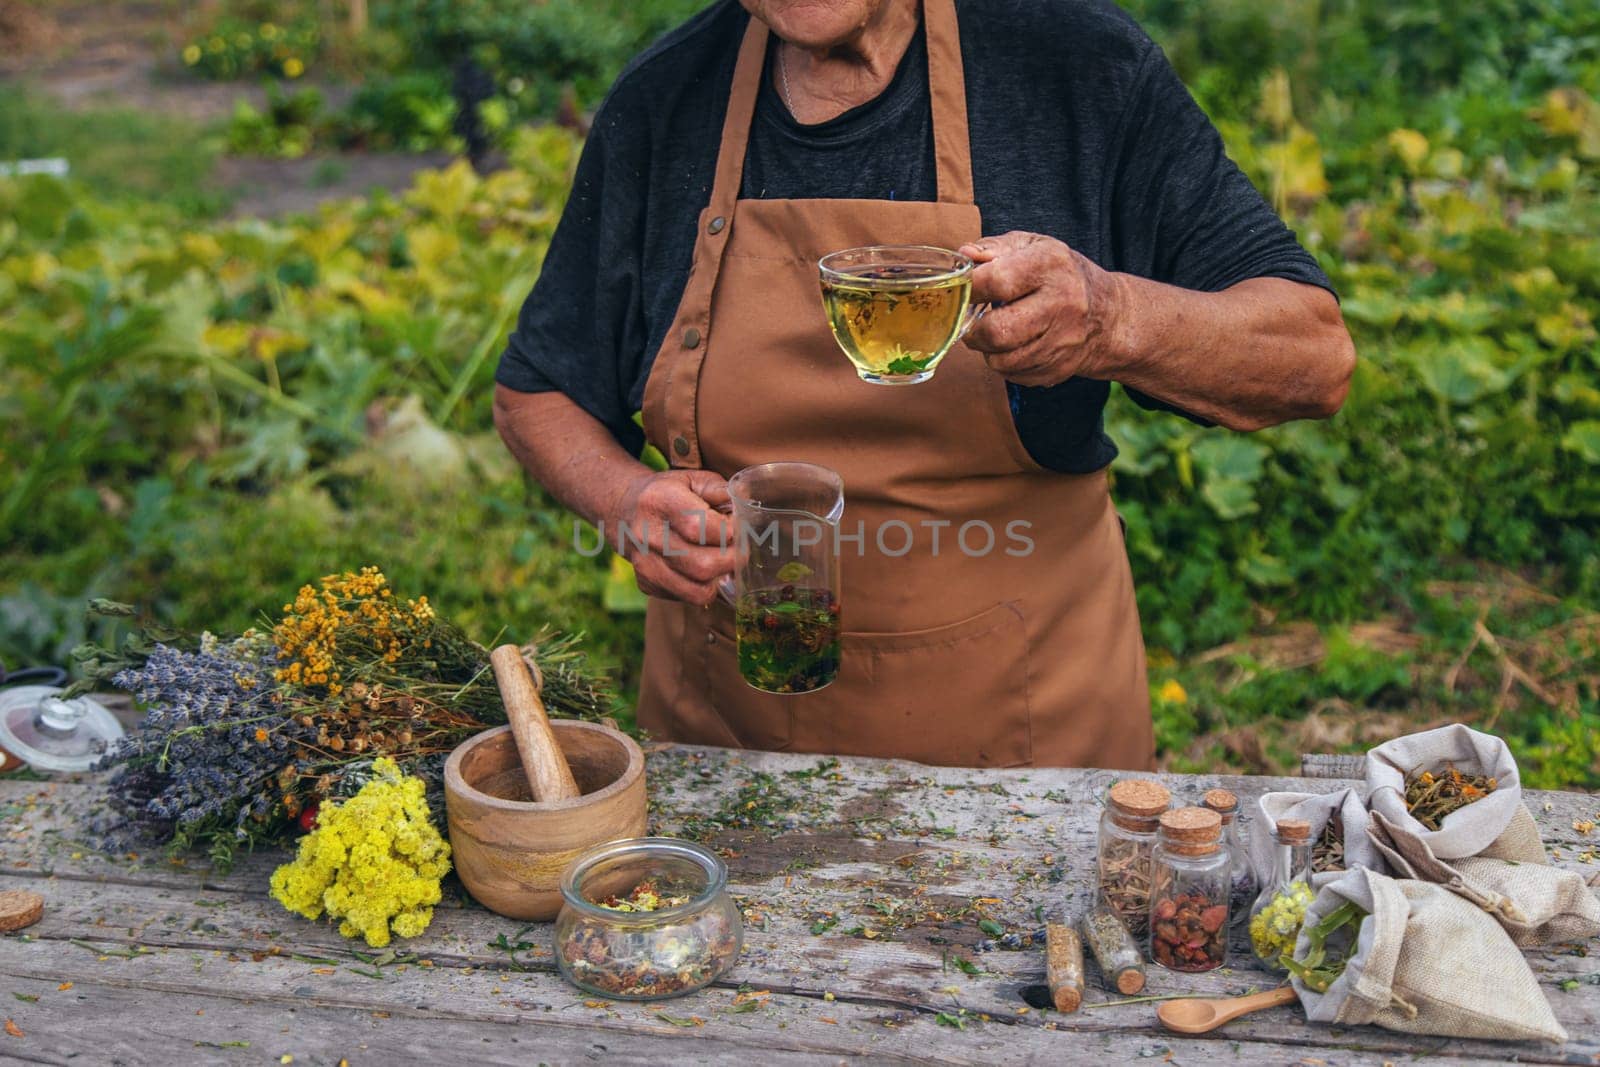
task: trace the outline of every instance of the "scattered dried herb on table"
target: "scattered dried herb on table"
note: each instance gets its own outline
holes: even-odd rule
[[[1353,902],[1344,902],[1307,931],[1308,948],[1305,956],[1296,959],[1286,954],[1283,963],[1309,990],[1324,994],[1343,973],[1358,943],[1361,926],[1369,914]],[[1339,938],[1339,948],[1330,951],[1328,945],[1340,932],[1348,930],[1347,936]]]
[[[1157,900],[1152,907],[1150,919],[1152,954],[1156,962],[1172,970],[1194,972],[1210,970],[1221,966],[1226,958],[1227,900],[1215,900],[1203,893],[1191,892]]]
[[[1346,869],[1342,820],[1335,814],[1330,817],[1312,852],[1312,873],[1324,873],[1341,872]]]
[[[1476,774],[1463,774],[1451,765],[1441,772],[1419,771],[1408,778],[1406,784],[1406,802],[1409,813],[1429,830],[1438,831],[1449,814],[1481,799],[1493,792],[1499,784],[1495,778]]]

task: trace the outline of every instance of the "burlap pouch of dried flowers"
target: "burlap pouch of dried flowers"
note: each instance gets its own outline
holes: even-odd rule
[[[1359,868],[1323,888],[1307,913],[1305,930],[1348,900],[1369,912],[1343,973],[1322,994],[1309,989],[1297,977],[1293,983],[1310,1020],[1343,1025],[1372,1024],[1398,1032],[1469,1038],[1565,1041],[1567,1037],[1523,956],[1502,927],[1484,911],[1441,886],[1425,881],[1400,880]],[[1303,957],[1308,948],[1308,936],[1303,928],[1296,954]]]
[[[1519,772],[1507,745],[1497,737],[1457,724],[1398,738],[1370,750],[1365,759],[1369,809],[1386,817],[1393,839],[1413,838],[1434,856],[1447,861],[1483,855],[1529,863],[1546,863],[1536,824],[1523,805]],[[1439,773],[1448,769],[1495,778],[1495,788],[1484,797],[1445,816],[1438,830],[1429,830],[1408,812],[1405,793],[1407,776],[1424,771]]]
[[[1369,832],[1372,845],[1384,855],[1395,874],[1439,884],[1486,911],[1502,924],[1519,947],[1586,939],[1600,933],[1600,901],[1578,872],[1491,856],[1470,857],[1447,862],[1436,857],[1422,840],[1397,832],[1382,813],[1374,812]],[[1519,815],[1530,818],[1524,809]]]

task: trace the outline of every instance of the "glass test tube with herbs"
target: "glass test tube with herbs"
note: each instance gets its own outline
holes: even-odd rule
[[[1263,965],[1274,971],[1287,972],[1284,956],[1292,956],[1306,913],[1314,898],[1310,883],[1312,841],[1310,823],[1302,819],[1284,819],[1279,821],[1274,831],[1274,866],[1252,908],[1249,927],[1252,949]]]
[[[1238,815],[1239,802],[1235,793],[1224,789],[1214,789],[1205,793],[1202,799],[1205,807],[1218,813],[1222,821],[1223,845],[1230,855],[1231,887],[1229,903],[1230,925],[1240,925],[1247,919],[1258,890],[1257,882],[1243,836]]]
[[[1226,964],[1229,900],[1232,887],[1232,857],[1223,845],[1221,816],[1208,808],[1188,807],[1161,814],[1159,840],[1154,854],[1150,914],[1151,959],[1170,970],[1190,972],[1210,971]]]
[[[1171,793],[1158,782],[1146,779],[1130,779],[1117,782],[1109,792],[1105,809],[1100,820],[1097,855],[1098,893],[1102,902],[1125,925],[1137,941],[1144,941],[1148,929],[1153,853],[1155,848],[1159,816],[1170,807]]]
[[[1146,982],[1146,971],[1143,951],[1119,918],[1102,905],[1092,909],[1083,916],[1079,924],[1084,943],[1092,953],[1098,965],[1107,988],[1127,996],[1136,995],[1144,989]]]

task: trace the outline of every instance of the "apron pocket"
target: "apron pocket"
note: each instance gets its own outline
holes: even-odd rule
[[[1032,748],[1027,635],[1020,603],[1004,602],[968,619],[932,629],[894,633],[844,632],[840,677],[813,703],[803,696],[779,699],[790,701],[794,750],[899,758],[940,765],[1001,767],[1031,764]]]

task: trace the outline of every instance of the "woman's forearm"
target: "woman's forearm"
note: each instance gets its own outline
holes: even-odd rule
[[[528,473],[564,505],[592,524],[615,522],[622,500],[631,484],[651,470],[621,447],[604,425],[561,392],[522,393],[497,385],[494,397],[494,423],[508,447]]]
[[[1075,376],[1119,381],[1188,412],[1236,430],[1253,430],[1298,418],[1328,417],[1342,406],[1356,357],[1334,297],[1316,286],[1275,278],[1249,279],[1220,292],[1192,291],[1106,270],[1057,239],[1035,233],[1013,232],[976,241],[960,249],[979,264],[972,275],[972,299],[995,305],[969,332],[966,343],[983,353],[992,370],[1023,386],[1054,386]]]
[[[1116,380],[1191,413],[1235,430],[1255,430],[1294,419],[1329,417],[1343,404],[1356,356],[1333,295],[1320,288],[1283,279],[1252,279],[1216,293],[1196,292],[1116,273],[1117,311],[1102,357],[1087,369],[1090,376]]]

